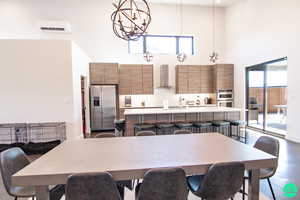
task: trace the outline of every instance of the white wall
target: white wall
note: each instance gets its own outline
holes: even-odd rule
[[[53,41],[48,40],[43,41],[37,40],[0,40],[0,53],[1,57],[0,62],[0,111],[0,123],[27,123],[50,122],[71,122],[72,106],[72,82],[71,59],[66,52],[70,51],[70,42],[66,41]],[[69,130],[72,127],[67,124]]]
[[[0,62],[0,123],[32,123],[55,122],[66,122],[67,128],[67,139],[71,139],[82,138],[82,122],[81,109],[80,76],[84,75],[88,77],[88,68],[90,60],[86,55],[84,55],[78,47],[70,41],[62,40],[19,40],[12,39],[8,40],[0,40],[0,53],[1,57]],[[87,121],[89,124],[89,117]]]
[[[84,2],[81,0],[45,0],[41,1],[33,0],[1,0],[0,5],[0,38],[49,38],[70,39],[80,46],[83,51],[95,62],[141,63],[145,63],[142,55],[129,55],[128,52],[127,42],[120,39],[115,36],[112,30],[112,23],[110,19],[110,15],[114,10],[111,0],[89,0]],[[209,64],[209,55],[212,51],[212,9],[209,7],[194,6],[184,6],[183,11],[183,34],[191,35],[195,36],[196,56],[189,56],[185,64]],[[170,5],[150,4],[153,18],[148,30],[149,34],[171,34],[180,35],[180,14],[178,5]],[[159,86],[159,66],[162,64],[170,64],[170,83],[173,87],[173,90],[155,90],[155,96],[145,97],[149,101],[148,105],[162,105],[162,99],[166,98],[173,102],[177,102],[177,97],[174,96],[175,76],[174,66],[178,63],[175,55],[155,55],[154,62],[155,88]],[[41,32],[38,27],[39,20],[65,20],[71,23],[73,31],[71,35],[57,34],[46,34]],[[225,12],[224,8],[218,8],[216,20],[216,36],[217,44],[216,48],[220,55],[220,63],[225,56]],[[143,96],[134,96],[135,101],[139,103]]]
[[[92,60],[82,51],[78,45],[72,42],[72,51],[71,51],[73,79],[73,128],[76,130],[83,130],[82,117],[82,105],[81,82],[81,77],[82,75],[85,79],[84,87],[85,92],[85,96],[84,99],[86,108],[85,112],[86,126],[86,132],[90,134],[90,128],[89,95],[89,88],[88,90],[89,82],[89,64]],[[83,136],[82,132],[74,131],[78,133],[79,133],[76,137],[82,138]]]
[[[300,33],[300,14],[299,16],[300,1],[296,0],[283,1],[281,0],[244,0],[239,3],[233,5],[226,9],[226,60],[235,64],[235,79],[241,83],[235,85],[236,102],[239,107],[244,107],[245,103],[245,67],[283,57],[288,56],[288,117],[287,121],[288,129],[288,138],[292,140],[300,142],[300,132],[297,124],[299,123],[297,118],[300,112],[299,104],[300,100],[300,89],[298,77],[300,61],[299,61],[300,41],[299,37]]]

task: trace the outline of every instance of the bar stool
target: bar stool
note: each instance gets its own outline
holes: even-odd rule
[[[180,129],[181,130],[188,130],[193,131],[193,123],[184,122],[182,123],[177,123],[175,124],[176,128]]]
[[[194,127],[195,127],[197,132],[202,133],[206,133],[211,131],[212,129],[212,123],[210,122],[196,122],[195,124],[194,122]]]
[[[227,137],[230,133],[230,122],[224,121],[213,121],[212,124],[215,132],[216,131],[222,133],[223,135],[227,135]]]
[[[171,134],[173,133],[175,129],[175,125],[170,123],[160,123],[156,124],[157,131],[157,135],[166,135]]]
[[[246,144],[247,141],[246,133],[245,132],[245,136],[241,136],[241,130],[240,132],[241,126],[245,125],[245,122],[241,120],[232,120],[234,121],[229,121],[230,125],[230,136],[232,137],[236,137],[237,140],[241,141],[242,138]],[[236,134],[233,134],[233,130],[234,126],[236,129]]]
[[[141,131],[152,131],[156,132],[156,128],[155,124],[135,124],[134,127],[134,135],[136,135],[136,132]]]

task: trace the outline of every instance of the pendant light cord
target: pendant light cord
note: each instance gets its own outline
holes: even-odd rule
[[[212,20],[213,20],[212,24],[213,38],[213,52],[215,52],[215,41],[216,43],[215,39],[216,41],[215,34],[215,19],[216,9],[216,5],[215,0],[212,0],[213,7],[212,10]]]
[[[180,26],[180,33],[182,36],[183,32],[183,4],[182,0],[180,0],[180,21],[181,19]]]

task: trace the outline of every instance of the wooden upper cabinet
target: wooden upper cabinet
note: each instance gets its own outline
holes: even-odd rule
[[[183,65],[179,66],[176,66],[176,94],[184,94],[189,93],[189,78],[188,80],[189,73],[188,66],[184,66]]]
[[[137,94],[135,95],[142,94],[143,94],[143,66],[141,65],[132,65],[131,68],[130,73],[131,71],[131,82],[132,94]]]
[[[119,91],[121,95],[128,95],[149,94],[153,94],[153,65],[134,65],[129,64],[127,65],[120,65],[120,80]]]
[[[201,67],[199,66],[188,66],[188,93],[190,94],[197,93],[201,93]]]
[[[142,80],[143,78],[143,94],[154,94],[154,88],[153,81],[154,83],[153,76],[153,65],[143,65]]]
[[[214,66],[214,87],[215,91],[222,90],[233,90],[234,88],[234,65],[232,64],[218,64]]]
[[[93,84],[119,84],[119,75],[118,64],[116,63],[91,63],[90,66],[90,83]]]
[[[131,74],[132,68],[131,70],[131,65],[120,65],[120,71],[119,69],[120,75],[120,80],[119,89],[119,93],[122,95],[127,95],[132,93],[131,82]]]
[[[213,67],[214,66],[208,65],[204,66],[201,66],[201,72],[200,81],[201,89],[201,93],[214,93],[213,82],[214,78]]]
[[[176,66],[176,93],[179,94],[191,94],[206,93],[210,93],[214,92],[213,89],[213,67],[209,65],[180,65]]]

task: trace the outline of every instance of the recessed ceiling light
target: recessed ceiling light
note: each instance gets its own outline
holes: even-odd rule
[[[219,4],[220,4],[222,0],[216,0],[216,3]]]

